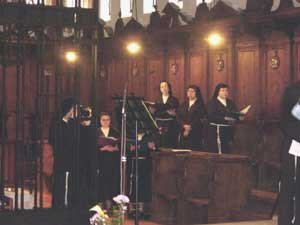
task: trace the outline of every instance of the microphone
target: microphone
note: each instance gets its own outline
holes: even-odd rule
[[[291,112],[292,115],[298,120],[300,120],[300,99],[299,99],[292,109]]]

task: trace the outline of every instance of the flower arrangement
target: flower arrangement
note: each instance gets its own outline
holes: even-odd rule
[[[96,205],[93,207],[88,211],[93,212],[95,213],[93,215],[90,219],[90,225],[111,225],[109,217],[106,213],[99,205]]]
[[[98,205],[97,205],[93,207],[88,211],[93,212],[94,212],[93,216],[90,219],[90,225],[124,225],[124,216],[125,212],[127,209],[127,205],[130,201],[128,197],[125,195],[119,195],[113,198],[113,199],[116,204],[113,208],[111,217],[109,217],[107,213]]]

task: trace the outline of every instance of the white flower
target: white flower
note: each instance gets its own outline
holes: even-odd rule
[[[129,198],[125,195],[119,195],[113,198],[113,200],[118,204],[125,204],[130,202]]]

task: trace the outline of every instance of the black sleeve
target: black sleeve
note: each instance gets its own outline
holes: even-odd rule
[[[228,109],[227,111],[218,109],[217,102],[219,100],[214,99],[210,101],[208,105],[208,115],[209,121],[216,123],[225,123],[226,125],[227,121],[226,122],[225,117],[230,117],[237,120],[239,119],[239,115],[237,111],[237,109],[233,101],[229,100],[228,101]]]
[[[225,119],[225,113],[220,111],[217,107],[216,100],[211,100],[208,104],[207,109],[208,107],[208,118],[210,122],[220,123],[224,123],[226,122]]]
[[[172,98],[170,102],[170,108],[175,109],[177,110],[179,106],[179,102],[178,99],[172,96]]]

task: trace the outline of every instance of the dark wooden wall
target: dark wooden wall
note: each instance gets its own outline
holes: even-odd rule
[[[248,121],[266,120],[267,121],[279,119],[280,113],[280,104],[282,95],[286,86],[292,82],[300,79],[299,70],[299,42],[298,35],[290,39],[290,35],[282,31],[273,30],[264,36],[257,36],[247,33],[241,34],[233,40],[229,39],[221,46],[214,48],[209,47],[201,38],[197,38],[197,33],[192,34],[188,42],[192,43],[188,49],[183,49],[181,45],[173,46],[167,46],[163,49],[159,49],[155,52],[150,54],[146,53],[142,56],[135,58],[126,57],[120,58],[114,58],[105,65],[107,73],[102,79],[107,89],[102,92],[107,96],[104,108],[108,110],[112,110],[111,96],[115,94],[121,95],[124,87],[124,83],[127,79],[131,80],[129,84],[129,90],[137,95],[153,101],[159,94],[158,86],[160,81],[166,79],[171,83],[174,94],[182,102],[185,98],[185,93],[186,87],[190,84],[196,84],[201,88],[202,94],[206,102],[210,99],[217,84],[221,82],[227,83],[230,87],[231,98],[235,101],[239,108],[251,104],[252,108],[247,118]],[[277,69],[271,68],[271,61],[275,54],[276,51],[281,63]],[[217,61],[220,56],[224,61],[224,68],[221,72],[217,70]],[[172,69],[172,64],[177,64],[178,70],[175,74]],[[132,81],[132,77],[137,69],[138,73]]]
[[[230,87],[230,96],[240,109],[251,103],[252,108],[245,120],[236,128],[235,153],[248,155],[252,159],[255,172],[256,181],[263,180],[255,184],[264,188],[275,190],[278,177],[282,134],[278,125],[281,109],[281,99],[286,86],[300,79],[299,65],[300,61],[300,53],[299,49],[300,39],[299,27],[295,26],[288,30],[270,26],[265,29],[257,25],[241,29],[242,25],[238,22],[233,25],[227,25],[228,21],[211,22],[208,26],[194,24],[187,32],[186,38],[178,40],[182,32],[175,29],[168,33],[162,31],[158,34],[146,34],[152,37],[152,43],[147,42],[143,54],[135,57],[127,56],[122,56],[107,54],[104,61],[104,66],[107,72],[101,79],[106,88],[102,90],[105,100],[102,108],[108,111],[114,111],[114,103],[111,98],[114,95],[122,95],[125,81],[135,76],[134,81],[130,81],[129,90],[137,96],[143,97],[147,100],[153,101],[159,96],[158,85],[161,80],[167,80],[172,84],[174,96],[178,97],[180,102],[184,102],[186,89],[189,84],[197,84],[201,89],[203,97],[206,103],[210,99],[217,84],[221,82],[227,83]],[[214,26],[214,30],[218,30],[225,40],[223,44],[217,47],[210,47],[205,39],[209,29]],[[279,68],[272,68],[271,62],[276,54],[279,59]],[[224,68],[220,71],[216,68],[220,56],[224,62]],[[175,73],[172,69],[173,64],[177,65],[178,69]],[[110,41],[109,45],[114,46],[115,41]]]

